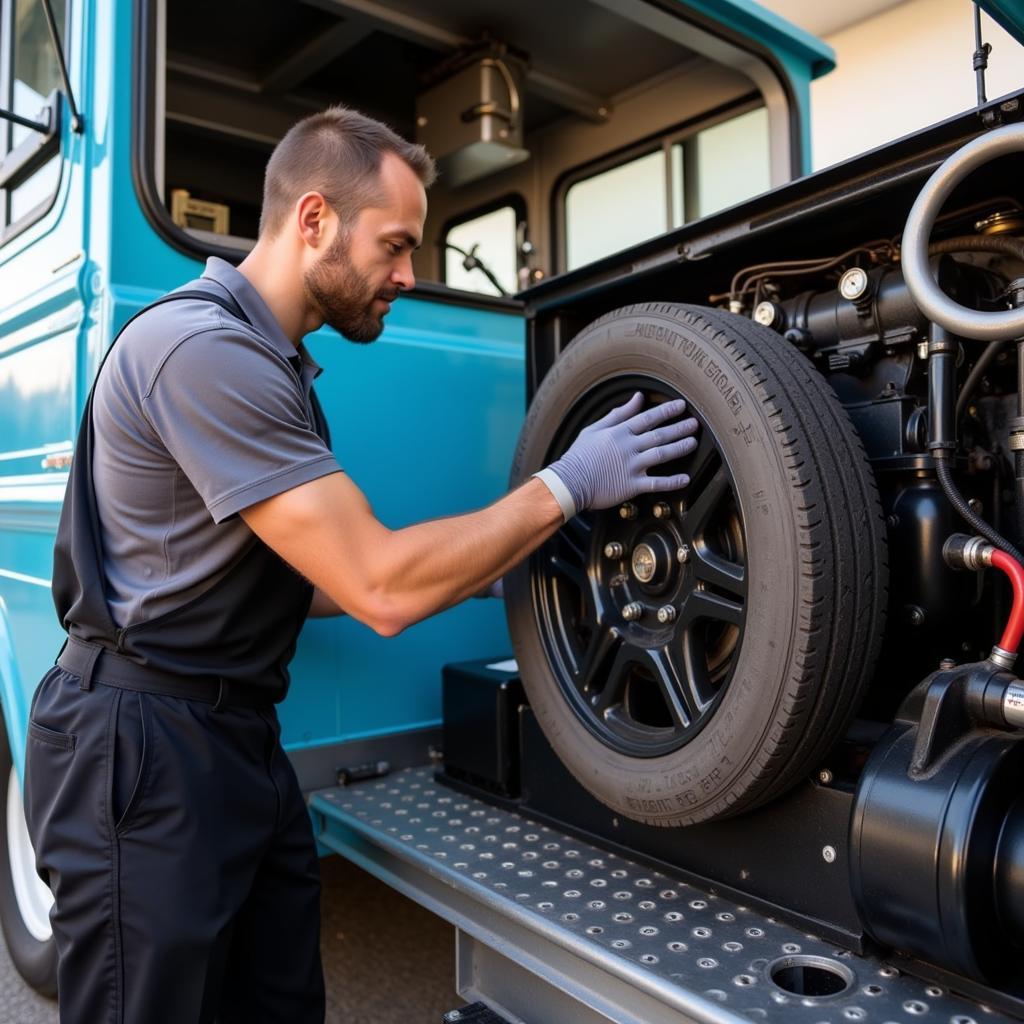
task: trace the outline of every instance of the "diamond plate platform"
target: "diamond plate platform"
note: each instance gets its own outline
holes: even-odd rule
[[[819,1024],[994,1024],[1012,1019],[912,977],[883,962],[845,952],[799,930],[547,827],[442,787],[427,767],[402,771],[386,779],[316,792],[310,800],[322,842],[454,924],[458,930],[458,990],[466,1000],[480,999],[511,1020],[531,1024],[685,1024],[731,1024],[742,1021]],[[786,989],[807,989],[810,975],[839,991],[829,995],[800,995]]]

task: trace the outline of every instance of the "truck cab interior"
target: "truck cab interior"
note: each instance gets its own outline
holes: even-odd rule
[[[260,4],[258,18],[242,0],[208,5],[195,0],[158,1],[147,9],[150,26],[142,68],[144,114],[153,144],[140,149],[141,177],[148,183],[157,219],[181,249],[238,257],[256,238],[264,161],[293,122],[330,104],[345,104],[386,122],[404,136],[422,142],[440,163],[440,178],[432,190],[424,245],[415,258],[418,280],[480,295],[511,295],[546,276],[577,267],[758,194],[793,177],[792,125],[786,96],[754,56],[720,43],[725,62],[697,52],[707,33],[674,10],[644,3],[613,4],[579,0],[550,4],[529,0],[498,9],[458,0],[423,5],[404,0],[386,6],[369,0],[313,0]]]

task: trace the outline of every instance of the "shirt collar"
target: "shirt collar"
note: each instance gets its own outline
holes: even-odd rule
[[[321,368],[310,355],[304,344],[294,345],[284,333],[280,325],[262,297],[245,276],[228,262],[212,255],[207,261],[203,278],[215,282],[229,292],[238,303],[257,331],[268,340],[285,359],[293,359],[297,354],[308,371],[310,380],[319,375]]]

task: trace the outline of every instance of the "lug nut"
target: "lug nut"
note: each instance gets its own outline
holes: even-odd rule
[[[610,559],[621,559],[623,552],[623,546],[617,542],[609,542],[604,548],[604,555]]]
[[[678,546],[676,556],[678,561],[682,564],[688,563],[690,552],[689,547],[686,545]]]
[[[619,513],[620,517],[625,520],[632,520],[637,518],[638,512],[636,505],[630,502],[627,502],[620,506]]]
[[[676,617],[676,609],[670,605],[666,605],[658,608],[657,617],[659,623],[666,624],[673,622]]]
[[[634,621],[638,619],[642,616],[644,610],[643,605],[638,602],[632,602],[625,605],[622,610],[622,616],[627,621]]]
[[[654,516],[659,519],[665,519],[670,518],[672,514],[672,510],[669,504],[665,502],[659,502],[654,505],[653,512]]]

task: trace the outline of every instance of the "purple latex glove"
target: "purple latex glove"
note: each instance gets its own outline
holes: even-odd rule
[[[472,596],[483,599],[493,598],[498,599],[504,599],[503,578],[499,577],[486,588]]]
[[[689,483],[689,475],[649,476],[647,470],[687,455],[696,448],[697,421],[692,418],[672,423],[687,409],[684,400],[673,400],[642,411],[644,398],[638,391],[630,400],[583,429],[563,456],[537,474],[550,488],[561,506],[567,520],[585,509],[604,509],[621,503],[639,494],[677,490]]]

